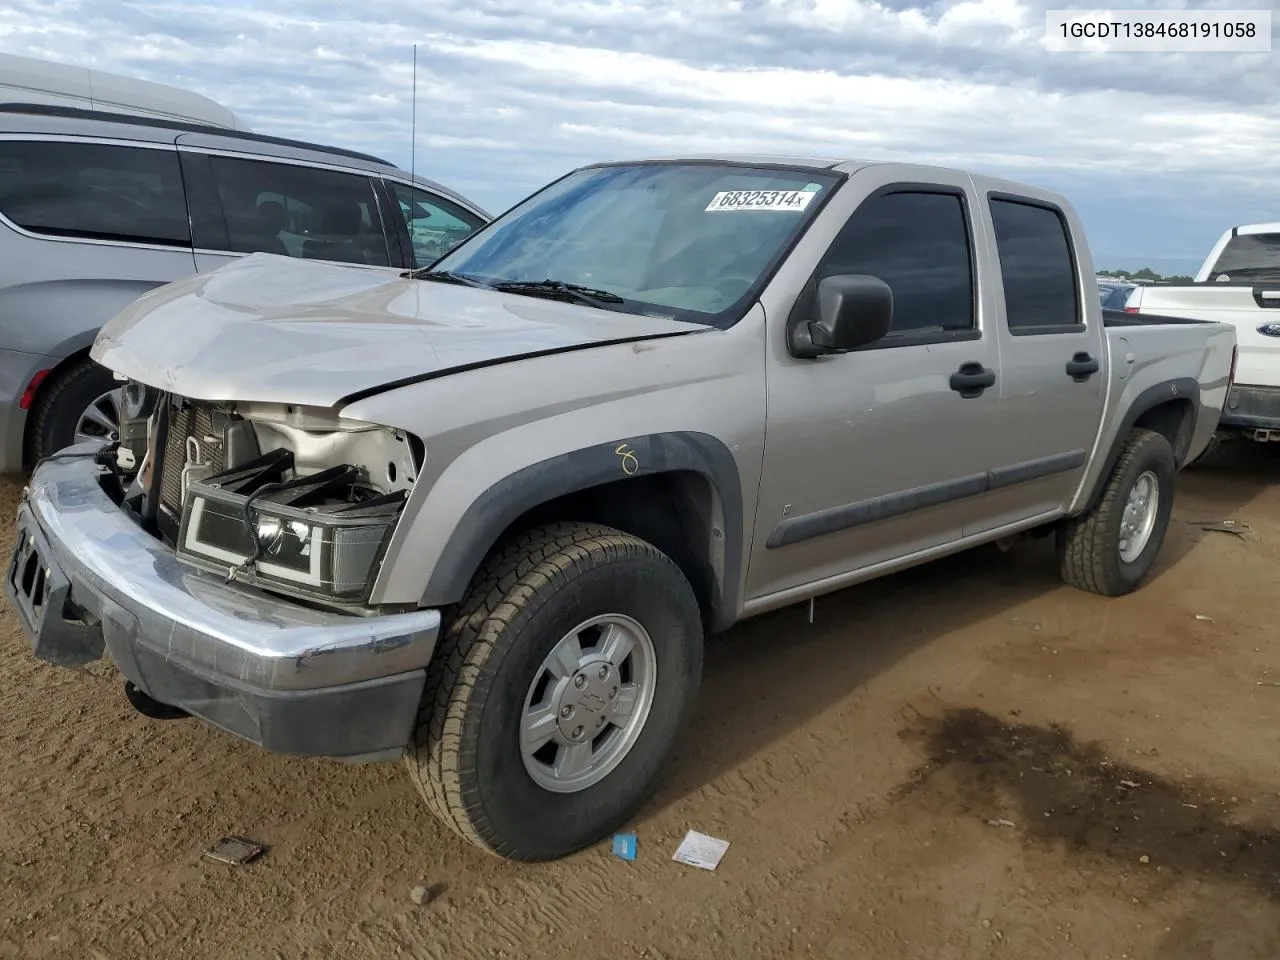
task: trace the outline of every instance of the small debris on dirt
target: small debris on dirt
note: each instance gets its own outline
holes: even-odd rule
[[[213,861],[238,866],[249,864],[260,858],[267,850],[267,846],[242,836],[224,837],[204,852],[203,857]]]
[[[1140,783],[1130,780],[1123,779],[1119,781],[1122,786],[1130,788],[1136,788],[1140,786]]]
[[[991,921],[988,919],[983,919],[980,924],[985,928],[991,928]]]
[[[637,838],[635,834],[619,834],[614,836],[612,844],[612,851],[615,856],[627,861],[635,861],[637,853]]]
[[[1200,614],[1196,614],[1194,618],[1198,621],[1214,623],[1215,619],[1211,616]]]
[[[1202,522],[1198,524],[1200,529],[1209,532],[1220,532],[1234,535],[1243,540],[1248,539],[1245,531],[1252,532],[1252,528],[1248,525],[1232,519],[1217,521]]]
[[[417,886],[412,889],[410,893],[410,899],[415,905],[420,906],[433,902],[443,893],[445,888],[444,884],[435,884],[430,887],[422,886]]]
[[[689,830],[677,849],[672,859],[678,862],[709,870],[715,870],[728,848],[729,841],[715,838],[697,831]]]
[[[1007,827],[1012,828],[1016,827],[1015,822],[1003,818],[987,819],[987,825],[997,827]]]
[[[1145,854],[1139,857],[1139,862],[1143,864],[1150,864],[1150,857]]]

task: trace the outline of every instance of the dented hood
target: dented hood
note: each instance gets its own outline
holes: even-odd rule
[[[142,296],[101,329],[90,356],[114,372],[167,391],[197,399],[275,402],[330,407],[345,399],[405,381],[550,352],[705,330],[698,324],[657,317],[641,316],[451,284],[402,278],[394,271],[303,261],[270,254],[253,254],[209,273],[168,284]]]

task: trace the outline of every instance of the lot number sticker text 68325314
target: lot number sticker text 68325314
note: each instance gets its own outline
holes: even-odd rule
[[[718,192],[706,206],[705,212],[716,212],[745,210],[760,211],[780,211],[803,212],[816,194],[812,191],[798,190],[737,190]]]

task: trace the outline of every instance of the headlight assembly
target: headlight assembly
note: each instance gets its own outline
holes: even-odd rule
[[[284,480],[293,467],[293,454],[286,450],[276,450],[234,469],[190,483],[176,546],[179,558],[193,565],[290,594],[352,605],[366,602],[383,550],[404,505],[406,493],[381,494],[361,486],[359,469],[343,464],[304,477]]]

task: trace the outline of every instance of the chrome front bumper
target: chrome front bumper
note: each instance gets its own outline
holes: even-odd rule
[[[34,473],[18,511],[18,539],[4,587],[38,658],[70,667],[100,658],[105,648],[121,672],[155,700],[176,706],[234,734],[283,752],[361,758],[392,754],[408,743],[441,621],[436,609],[365,618],[304,607],[187,567],[164,544],[147,534],[110,500],[98,483],[99,470],[88,456],[43,462]],[[93,451],[91,444],[65,453]]]

